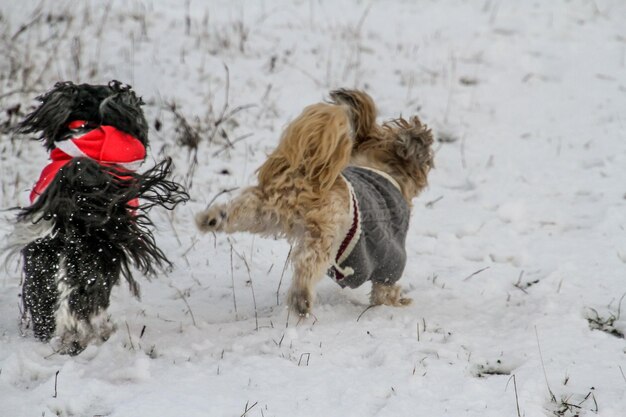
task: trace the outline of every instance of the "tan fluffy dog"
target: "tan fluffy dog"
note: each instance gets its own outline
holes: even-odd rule
[[[292,257],[294,276],[288,297],[289,305],[302,315],[309,313],[313,305],[315,284],[328,272],[343,286],[356,287],[366,280],[372,280],[371,304],[406,305],[412,300],[401,297],[401,289],[395,282],[401,275],[406,257],[404,245],[411,201],[427,184],[427,176],[433,165],[432,138],[431,131],[414,116],[408,120],[398,118],[377,126],[375,104],[365,92],[350,90],[338,90],[331,93],[332,102],[310,105],[286,128],[276,149],[258,171],[258,185],[246,189],[229,203],[215,205],[197,215],[196,222],[200,231],[245,232],[286,238],[294,247]],[[386,207],[378,208],[374,220],[356,211],[367,202],[356,199],[353,187],[346,178],[349,167],[359,167],[361,174],[373,179],[392,199],[401,200],[402,210]],[[366,235],[369,227],[383,227],[383,238],[368,238],[370,243],[375,239],[383,251],[367,260],[368,276],[358,276],[363,269],[340,266],[340,253],[355,244],[348,242],[356,233]],[[390,233],[382,222],[396,222],[404,224],[397,228],[392,224]],[[359,281],[346,284],[340,281],[345,275]],[[395,256],[399,259],[385,266],[384,261]],[[375,203],[385,200],[377,195]]]

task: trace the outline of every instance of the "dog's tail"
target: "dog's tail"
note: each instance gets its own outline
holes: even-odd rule
[[[138,296],[138,285],[132,277],[131,265],[146,274],[153,275],[157,268],[164,269],[172,264],[158,247],[151,230],[152,223],[146,214],[151,207],[158,206],[171,210],[178,204],[185,201],[189,198],[181,185],[168,179],[171,172],[171,159],[167,158],[142,174],[127,171],[114,166],[104,166],[89,158],[75,158],[59,170],[52,182],[31,206],[21,209],[18,215],[18,220],[31,223],[43,222],[53,224],[51,234],[71,240],[75,238],[101,242],[103,247],[114,248],[116,253],[122,253],[122,272],[128,282],[132,292]]]
[[[309,188],[312,196],[329,191],[350,159],[353,143],[349,119],[344,108],[331,104],[321,103],[306,107],[300,115],[287,126],[276,149],[258,170],[259,186],[263,189],[273,188],[275,190],[290,188],[296,188],[300,189]]]
[[[331,103],[346,107],[350,120],[353,133],[353,137],[356,145],[364,142],[369,138],[373,136],[372,134],[377,128],[376,120],[377,112],[373,99],[366,93],[358,90],[339,89],[330,92]]]

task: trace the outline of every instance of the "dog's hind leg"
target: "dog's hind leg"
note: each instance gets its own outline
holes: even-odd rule
[[[319,227],[313,227],[309,226],[303,239],[298,242],[294,249],[293,258],[294,274],[292,283],[289,290],[288,299],[289,304],[299,315],[307,315],[312,309],[315,297],[315,286],[325,275],[328,267],[331,263],[331,249],[334,238],[334,228],[330,227],[323,230]]]
[[[41,238],[26,245],[22,251],[24,262],[24,281],[22,291],[22,296],[25,312],[31,319],[35,336],[42,341],[47,341],[55,334],[55,311],[57,307],[58,295],[56,282],[58,274],[61,247],[57,239]]]
[[[402,289],[400,285],[396,284],[391,284],[391,285],[384,283],[372,281],[372,289],[370,295],[370,304],[375,305],[404,306],[411,304],[412,298],[402,297]]]
[[[76,244],[72,244],[67,251],[67,258],[63,260],[59,277],[56,284],[59,294],[58,308],[56,312],[56,320],[57,334],[61,340],[60,352],[74,355],[79,353],[93,340],[103,341],[107,339],[112,331],[112,327],[108,322],[106,311],[109,305],[110,297],[113,286],[118,283],[121,272],[121,253],[117,253],[104,242],[88,243],[77,238]]]
[[[278,218],[274,212],[267,209],[268,204],[262,200],[256,187],[250,187],[229,202],[224,204],[215,204],[196,215],[196,224],[199,230],[203,232],[223,232],[228,233],[243,232],[247,232],[259,234],[271,234],[278,225]]]

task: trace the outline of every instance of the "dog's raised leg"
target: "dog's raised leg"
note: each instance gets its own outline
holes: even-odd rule
[[[392,306],[405,306],[411,304],[412,298],[402,297],[402,288],[397,284],[391,284],[391,285],[379,282],[372,281],[372,289],[370,295],[370,305],[380,305],[382,304]]]
[[[227,233],[244,232],[256,233],[260,234],[269,233],[278,225],[278,219],[270,211],[263,209],[266,205],[262,201],[256,188],[251,186],[229,202],[224,204],[215,204],[203,211],[198,213],[195,218],[198,229],[203,232],[223,232]]]

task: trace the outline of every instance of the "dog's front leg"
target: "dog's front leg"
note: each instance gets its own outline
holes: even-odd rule
[[[331,254],[332,236],[321,233],[312,234],[307,232],[307,236],[300,242],[296,246],[293,254],[294,276],[288,295],[288,300],[290,307],[294,309],[299,315],[306,315],[311,312],[315,297],[315,286],[325,275],[326,271],[330,264],[331,260]]]
[[[24,281],[22,294],[25,311],[31,318],[35,336],[42,341],[48,341],[55,334],[55,312],[58,301],[58,294],[56,282],[59,271],[60,258],[58,240],[45,238],[30,242],[22,251],[24,262]]]
[[[198,213],[195,218],[198,229],[203,232],[219,232],[232,233],[239,232],[262,233],[268,233],[277,222],[271,212],[265,209],[267,205],[263,203],[259,195],[258,188],[252,187],[245,190],[238,196],[229,202],[224,204],[215,204],[203,211]]]

